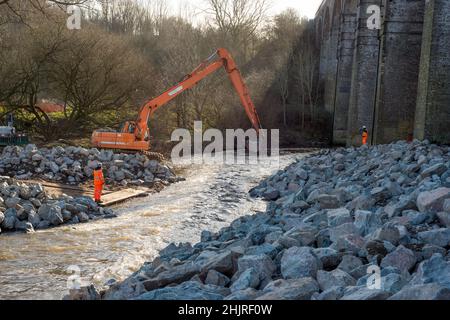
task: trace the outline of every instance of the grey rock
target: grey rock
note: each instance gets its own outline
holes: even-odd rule
[[[443,211],[443,206],[446,199],[450,199],[450,188],[439,188],[432,191],[428,191],[420,193],[417,199],[417,206],[421,212],[436,213]]]
[[[351,255],[346,255],[342,258],[342,262],[338,265],[338,268],[348,273],[349,273],[353,270],[362,266],[363,265],[362,261],[358,257]]]
[[[265,191],[263,195],[263,196],[266,200],[271,201],[277,200],[280,196],[280,192],[278,190],[274,189],[270,189],[266,191]]]
[[[355,213],[355,221],[354,223],[359,233],[359,234],[364,236],[373,232],[379,228],[381,227],[382,223],[380,216],[376,213],[369,211],[357,210]]]
[[[336,227],[343,224],[353,222],[353,220],[348,209],[344,208],[339,208],[337,209],[329,210],[327,211],[328,225],[331,227]]]
[[[7,207],[8,208],[15,208],[21,201],[22,200],[18,197],[10,197],[5,200],[5,204]]]
[[[61,209],[59,206],[55,205],[50,205],[44,204],[39,208],[38,213],[39,217],[43,220],[47,221],[51,224],[55,226],[62,224],[64,220],[62,216]]]
[[[272,259],[274,259],[276,255],[277,255],[279,251],[277,247],[271,244],[267,243],[263,243],[262,245],[258,246],[252,246],[246,249],[245,254],[246,255],[259,255],[264,254],[268,256]]]
[[[381,278],[381,289],[392,294],[394,294],[400,291],[408,282],[408,278],[400,274],[395,273],[391,273]]]
[[[404,246],[400,245],[396,250],[389,254],[382,260],[381,265],[382,268],[391,267],[395,267],[403,271],[410,271],[415,265],[417,261],[416,257],[413,251],[404,247]]]
[[[150,291],[167,286],[167,285],[180,284],[191,279],[193,277],[201,272],[201,267],[197,264],[191,262],[180,265],[174,267],[166,271],[161,272],[155,277],[147,280],[142,283],[146,290]]]
[[[340,254],[335,250],[331,248],[316,248],[318,249],[313,249],[313,253],[321,262],[325,270],[332,270],[336,268],[341,262],[342,258]]]
[[[344,252],[351,252],[356,255],[360,253],[360,252],[363,248],[365,244],[365,240],[360,236],[355,234],[351,234],[349,235],[343,236],[337,239],[337,241],[333,244],[333,248],[336,250]]]
[[[450,212],[439,212],[437,215],[438,218],[442,225],[447,226],[445,227],[450,228]]]
[[[31,223],[26,221],[22,221],[16,220],[14,228],[18,231],[23,231],[27,233],[31,233],[34,232],[34,228],[32,224]]]
[[[251,288],[255,289],[259,286],[260,282],[260,278],[258,273],[255,269],[251,268],[250,268],[241,273],[238,279],[232,284],[230,288],[231,292],[242,291]]]
[[[227,286],[230,282],[230,279],[226,276],[221,273],[214,270],[210,270],[207,275],[205,282],[206,285],[213,285],[223,287]]]
[[[445,260],[442,255],[438,254],[434,254],[431,259],[423,261],[419,266],[417,272],[413,276],[413,278],[409,284],[416,285],[431,283],[437,283],[441,285],[450,289],[450,262]]]
[[[333,287],[329,289],[324,291],[318,295],[317,296],[315,299],[315,300],[322,301],[335,301],[341,299],[344,294],[344,288],[342,287]]]
[[[85,223],[89,221],[90,219],[88,215],[84,212],[79,212],[77,215],[78,221],[82,223]]]
[[[450,199],[446,199],[444,202],[443,207],[443,211],[447,213],[450,213]]]
[[[431,166],[427,169],[424,170],[421,174],[422,178],[425,178],[430,177],[434,175],[441,175],[447,171],[447,167],[443,164],[442,163]]]
[[[404,288],[399,292],[389,298],[389,300],[450,300],[450,289],[442,286],[436,283],[428,283],[430,284],[417,285],[409,286]]]
[[[276,270],[276,266],[272,260],[266,255],[258,255],[254,256],[244,256],[238,259],[238,271],[240,275],[245,271],[249,269],[253,269],[259,276],[261,282],[271,278],[273,274]]]
[[[401,236],[400,235],[399,229],[394,225],[390,224],[385,224],[384,226],[378,229],[372,234],[371,239],[379,241],[388,241],[394,245],[398,245]]]
[[[330,238],[332,242],[336,242],[339,239],[345,236],[350,235],[354,235],[358,234],[358,230],[357,229],[353,223],[346,223],[330,229]]]
[[[17,218],[15,215],[5,215],[5,216],[1,225],[1,228],[5,230],[12,230],[14,229],[16,224]]]
[[[449,245],[450,245],[450,229],[448,228],[443,228],[439,229],[421,232],[418,235],[419,239],[427,244],[436,245],[436,246],[445,247]]]
[[[353,286],[356,284],[356,280],[343,270],[339,269],[336,269],[330,272],[319,270],[317,273],[317,281],[321,290],[325,291],[334,287],[344,287]]]
[[[334,195],[322,194],[317,197],[317,200],[321,209],[334,209],[339,207],[340,205],[339,198],[336,196]]]
[[[270,283],[265,287],[263,291],[263,295],[257,298],[257,300],[310,300],[313,294],[319,291],[319,287],[316,281],[312,278],[307,278],[284,280],[282,279],[274,281]]]
[[[315,277],[317,273],[322,267],[320,260],[315,257],[312,253],[311,248],[307,247],[293,247],[286,250],[283,255],[281,259],[281,273],[285,279],[297,279],[307,277]]]
[[[438,253],[442,255],[443,256],[445,256],[447,251],[445,248],[439,246],[431,245],[426,245],[422,248],[421,253],[421,258],[422,256],[423,260],[427,260],[431,258],[434,254]]]
[[[210,285],[203,285],[198,282],[194,281],[189,281],[181,284],[177,286],[164,288],[151,291],[143,294],[136,298],[136,300],[223,300],[226,295],[227,297],[230,293],[228,289],[221,287]]]

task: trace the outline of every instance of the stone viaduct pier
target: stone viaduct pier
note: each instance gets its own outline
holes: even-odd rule
[[[358,145],[360,141],[359,129],[364,125],[369,129],[371,144],[379,144],[414,138],[425,139],[440,143],[450,143],[450,0],[324,0],[317,13],[314,24],[317,41],[320,45],[320,77],[324,92],[324,107],[333,117],[333,142],[337,144]]]

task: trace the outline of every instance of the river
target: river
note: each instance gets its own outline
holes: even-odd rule
[[[119,215],[117,218],[55,228],[28,234],[14,233],[0,235],[0,299],[61,299],[67,292],[68,281],[76,276],[88,283],[101,287],[110,279],[122,280],[138,269],[146,261],[151,261],[159,251],[172,242],[198,242],[202,230],[217,231],[239,217],[245,215],[265,210],[266,202],[248,197],[248,190],[277,170],[286,166],[305,154],[286,154],[280,156],[280,163],[261,166],[249,165],[191,165],[182,170],[186,181],[171,185],[161,192],[145,198],[134,199],[114,208]]]

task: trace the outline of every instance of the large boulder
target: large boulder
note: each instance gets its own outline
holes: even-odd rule
[[[355,221],[354,223],[360,235],[364,236],[373,232],[382,226],[382,222],[380,216],[376,213],[369,211],[357,210],[355,213]]]
[[[164,287],[171,284],[179,284],[189,280],[196,275],[200,274],[201,270],[201,266],[194,263],[191,262],[176,266],[170,269],[159,274],[154,278],[144,281],[143,284],[146,290],[149,291]]]
[[[414,275],[410,283],[413,285],[417,285],[431,283],[437,283],[441,285],[450,289],[450,261],[445,260],[441,254],[434,254],[431,259],[423,261],[419,266],[417,271]]]
[[[397,268],[402,271],[410,271],[416,265],[417,259],[413,251],[404,247],[404,246],[400,245],[396,250],[390,253],[382,260],[381,265],[382,268],[393,267]]]
[[[450,245],[450,229],[448,228],[440,228],[442,229],[437,229],[428,231],[420,232],[418,236],[420,240],[427,244],[435,245],[441,247],[445,247]]]
[[[342,261],[342,257],[340,253],[339,253],[335,250],[331,248],[316,248],[318,249],[313,249],[313,253],[321,262],[325,270],[332,270],[336,268],[341,262]]]
[[[38,213],[39,217],[43,220],[47,221],[51,224],[55,226],[62,224],[64,221],[62,214],[61,209],[59,206],[55,205],[44,204],[39,208]]]
[[[339,269],[336,269],[330,272],[319,270],[317,273],[317,281],[321,290],[325,291],[334,287],[344,287],[353,286],[356,284],[356,280],[343,270]]]
[[[270,280],[277,267],[269,256],[262,254],[262,255],[258,255],[244,256],[238,259],[238,273],[241,274],[249,269],[253,269],[259,276],[260,282]]]
[[[350,223],[354,221],[353,220],[348,209],[344,208],[337,208],[339,209],[335,209],[329,210],[327,211],[328,225],[331,227],[335,227],[346,223]]]
[[[250,268],[241,273],[240,275],[236,281],[230,286],[231,292],[241,291],[250,288],[256,289],[259,286],[260,282],[260,277],[258,273],[255,269],[251,268]]]
[[[317,257],[313,255],[311,248],[307,247],[293,247],[286,250],[283,255],[281,259],[281,273],[285,279],[298,279],[306,277],[311,277],[315,278],[318,270],[322,269],[322,263]]]
[[[420,193],[417,199],[417,206],[421,212],[433,213],[437,213],[443,211],[443,206],[446,199],[450,199],[450,188],[440,188],[433,190]]]

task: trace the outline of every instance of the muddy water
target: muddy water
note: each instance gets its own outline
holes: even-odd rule
[[[304,155],[281,155],[280,163],[262,167],[238,165],[208,165],[187,167],[184,172],[187,181],[172,185],[159,193],[145,198],[135,199],[115,208],[119,214],[118,218],[40,231],[33,234],[9,234],[0,236],[0,299],[61,299],[67,292],[67,285],[76,276],[87,282],[101,286],[111,278],[122,280],[138,269],[146,261],[152,260],[160,250],[172,242],[198,242],[202,230],[216,231],[240,216],[264,210],[266,205],[263,201],[251,199],[246,192],[262,179]]]

